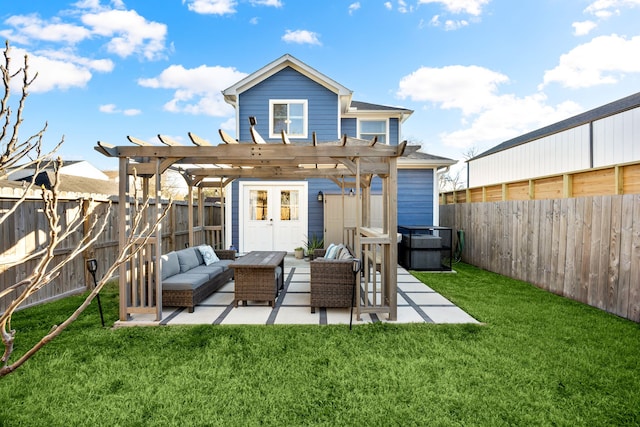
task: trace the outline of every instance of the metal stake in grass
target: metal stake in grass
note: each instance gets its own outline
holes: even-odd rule
[[[94,283],[94,287],[97,287],[96,273],[97,271],[97,260],[95,259],[89,259],[86,263],[88,271],[90,272],[93,278]],[[98,303],[99,310],[101,321],[102,327],[106,326],[105,325],[104,321],[102,308],[99,293],[97,293],[96,296]]]

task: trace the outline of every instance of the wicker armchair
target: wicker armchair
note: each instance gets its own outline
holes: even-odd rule
[[[311,312],[315,313],[316,307],[353,307],[356,280],[361,276],[354,271],[354,260],[345,259],[347,260],[324,259],[325,249],[315,249],[316,258],[310,262],[310,298]]]

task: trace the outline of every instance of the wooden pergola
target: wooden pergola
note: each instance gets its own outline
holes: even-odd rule
[[[225,187],[236,179],[298,180],[312,178],[326,178],[336,183],[345,195],[345,188],[353,189],[357,198],[356,227],[352,235],[354,253],[362,260],[366,273],[362,283],[367,296],[370,292],[381,297],[361,300],[358,286],[356,309],[357,316],[365,312],[387,313],[389,320],[397,320],[397,160],[404,152],[406,142],[393,146],[347,137],[337,141],[302,143],[291,143],[283,133],[282,143],[237,142],[220,130],[223,143],[214,145],[192,133],[188,135],[193,145],[187,146],[161,135],[157,136],[162,144],[154,144],[132,137],[127,137],[133,145],[115,146],[100,141],[94,149],[106,156],[119,159],[119,234],[120,248],[132,233],[132,201],[136,194],[132,177],[141,179],[142,197],[156,199],[147,216],[149,221],[161,217],[161,175],[170,168],[180,171],[189,186],[189,244],[193,246],[205,242],[204,232],[199,239],[194,231],[205,231],[202,220],[202,189],[208,187],[220,187],[222,197]],[[162,230],[158,229],[154,235],[130,262],[120,267],[119,275],[120,297],[120,321],[130,320],[130,316],[140,313],[154,313],[157,321],[162,320],[162,280],[159,262],[162,254]],[[374,176],[381,178],[383,197],[383,228],[370,228],[370,188]],[[194,188],[198,195],[199,222],[196,230],[193,214],[193,198]],[[224,213],[218,236],[220,246],[224,247]]]

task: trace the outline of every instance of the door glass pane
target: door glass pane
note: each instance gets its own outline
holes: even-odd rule
[[[286,221],[299,220],[299,211],[298,207],[299,203],[299,195],[297,190],[281,190],[280,196],[281,206],[281,213],[280,218],[282,221]]]
[[[268,195],[267,191],[263,190],[250,190],[250,219],[258,221],[266,221],[268,217]]]

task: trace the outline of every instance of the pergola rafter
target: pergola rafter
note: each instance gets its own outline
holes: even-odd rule
[[[127,138],[134,145],[114,146],[99,141],[95,149],[106,156],[120,159],[120,200],[124,202],[121,207],[120,233],[125,237],[131,232],[128,222],[129,208],[126,201],[130,199],[129,178],[134,175],[143,178],[143,194],[148,197],[151,179],[155,180],[155,198],[159,207],[160,200],[161,175],[170,168],[178,170],[189,186],[189,244],[196,245],[195,232],[204,231],[202,189],[212,187],[223,189],[236,179],[298,180],[312,178],[325,178],[337,184],[344,194],[345,188],[353,189],[359,201],[357,205],[357,222],[354,238],[354,251],[363,260],[366,268],[378,268],[381,274],[379,289],[374,273],[372,285],[381,292],[383,302],[370,305],[367,297],[363,306],[358,297],[357,313],[368,312],[387,312],[391,321],[397,318],[396,294],[397,290],[396,266],[397,262],[397,158],[403,154],[407,142],[391,146],[345,136],[338,141],[303,143],[263,143],[239,142],[220,131],[223,144],[215,145],[192,133],[187,134],[193,145],[184,145],[166,136],[157,135],[162,145],[153,144],[134,137]],[[121,321],[127,320],[130,314],[155,312],[157,320],[161,320],[161,294],[162,284],[160,268],[155,261],[160,259],[162,245],[160,229],[140,260],[133,260],[128,269],[120,272]],[[383,226],[380,231],[369,228],[370,188],[374,175],[381,178],[383,193]],[[193,192],[196,188],[199,200],[198,206],[199,224],[195,228],[193,214]],[[224,248],[224,212],[221,243]],[[365,290],[368,294],[369,279],[367,275]]]

